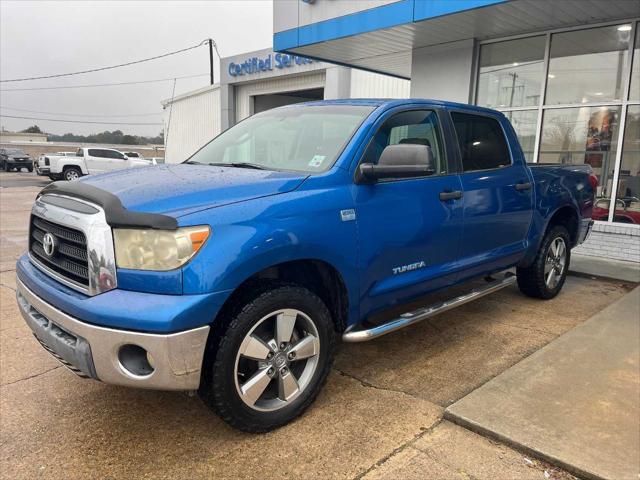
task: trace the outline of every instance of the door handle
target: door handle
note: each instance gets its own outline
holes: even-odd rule
[[[441,192],[439,195],[440,200],[443,201],[459,199],[461,199],[463,195],[462,191],[444,191],[446,192]]]
[[[531,182],[527,182],[525,183],[518,183],[515,185],[515,189],[518,191],[530,190],[532,188],[532,184]]]

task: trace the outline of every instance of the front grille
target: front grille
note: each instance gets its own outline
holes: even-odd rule
[[[86,236],[81,231],[51,222],[32,214],[30,226],[29,252],[36,260],[51,270],[74,283],[85,287],[89,286],[87,246]],[[55,238],[56,248],[51,256],[47,255],[43,246],[44,237],[47,232]]]

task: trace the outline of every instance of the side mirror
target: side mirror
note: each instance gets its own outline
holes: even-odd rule
[[[436,172],[435,161],[431,147],[426,145],[416,144],[398,144],[386,146],[380,157],[378,164],[365,163],[360,164],[357,175],[358,181],[371,182],[386,178],[408,178],[432,175]]]
[[[125,161],[129,159],[130,158],[126,155],[123,155],[123,160],[125,160]]]

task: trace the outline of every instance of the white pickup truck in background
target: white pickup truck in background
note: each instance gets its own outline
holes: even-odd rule
[[[41,154],[36,162],[35,166],[35,170],[37,175],[44,176],[49,176],[50,169],[49,166],[49,160],[46,160],[47,157],[51,158],[53,156],[76,156],[76,151],[62,151],[51,154]]]
[[[42,159],[44,164],[38,164],[39,170],[43,175],[47,175],[53,180],[58,180],[62,179],[70,181],[85,175],[101,173],[122,169],[140,167],[152,165],[152,162],[141,158],[131,158],[119,151],[114,149],[85,147],[79,149],[74,156],[60,155],[45,155]]]

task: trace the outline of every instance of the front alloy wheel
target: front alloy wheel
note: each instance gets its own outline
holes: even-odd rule
[[[241,399],[247,406],[260,411],[272,411],[280,409],[296,399],[308,386],[318,365],[318,355],[321,348],[316,327],[312,320],[304,313],[295,309],[285,309],[271,313],[264,317],[247,333],[236,356],[235,369],[235,379],[237,391]]]
[[[314,400],[324,384],[331,369],[336,341],[335,325],[327,306],[317,294],[302,286],[275,281],[258,283],[244,290],[225,314],[227,319],[215,319],[226,324],[223,330],[210,336],[205,357],[199,395],[219,416],[233,427],[250,432],[265,432],[286,424],[301,414]]]

